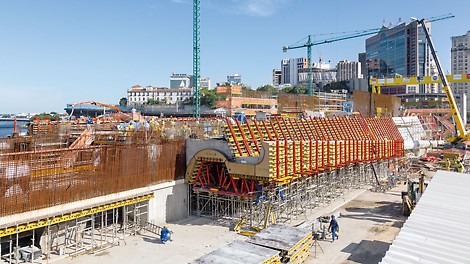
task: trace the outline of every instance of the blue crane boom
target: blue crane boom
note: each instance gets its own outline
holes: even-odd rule
[[[375,29],[370,29],[354,31],[347,34],[342,35],[335,37],[316,41],[312,41],[312,35],[308,35],[306,39],[308,40],[302,44],[296,44],[288,46],[283,46],[283,52],[287,52],[289,50],[307,47],[308,77],[308,94],[313,95],[312,86],[313,81],[312,78],[311,50],[312,45],[313,46],[330,43],[359,37],[369,35],[375,34],[384,29],[382,28],[373,28]],[[426,19],[426,21],[433,22],[446,19],[456,17],[449,13],[449,14],[433,17]]]

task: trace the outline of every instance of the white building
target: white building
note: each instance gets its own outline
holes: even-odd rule
[[[211,79],[206,77],[207,78],[200,78],[199,81],[199,87],[202,88],[206,88],[211,89]]]
[[[308,86],[308,58],[295,58],[293,59],[283,59],[281,62],[281,85],[287,85],[294,86],[301,85]],[[312,78],[314,83],[321,83],[324,85],[336,81],[336,69],[331,69],[330,64],[323,63],[320,59],[320,63],[313,63],[312,68]]]
[[[170,77],[170,83],[169,87],[173,89],[180,88],[191,88],[192,86],[192,77],[191,75],[183,74],[177,74],[173,73]]]
[[[350,79],[357,78],[362,78],[361,65],[361,63],[359,62],[350,61],[346,60],[341,60],[343,61],[339,61],[336,67],[336,80],[339,81],[349,81]]]
[[[144,87],[139,85],[135,85],[127,91],[127,95],[128,105],[139,105],[147,103],[149,99],[153,99],[159,102],[171,104],[176,104],[177,102],[181,102],[192,97],[192,88],[160,88],[152,86],[148,86]]]
[[[469,69],[470,57],[470,30],[465,35],[452,37],[451,58],[451,74],[466,74],[470,73]],[[453,83],[452,86],[453,92],[460,95],[463,94],[470,94],[470,83]],[[469,102],[470,96],[467,96],[467,105],[469,105],[470,101]]]
[[[281,62],[281,85],[286,85],[288,84],[292,86],[295,86],[299,84],[299,72],[303,69],[308,69],[308,62],[307,58],[295,58],[291,59],[283,59]]]
[[[281,83],[281,77],[282,73],[281,69],[273,69],[272,74],[272,85],[276,87],[280,85]]]
[[[227,78],[227,83],[236,85],[240,85],[242,84],[241,75],[239,74],[234,74],[232,75],[228,75]]]

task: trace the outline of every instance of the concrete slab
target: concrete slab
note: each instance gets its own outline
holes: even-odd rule
[[[254,245],[244,241],[234,241],[227,245],[218,249],[195,260],[193,263],[202,264],[256,264],[268,262],[270,259],[274,259],[279,258],[279,251],[256,245]]]
[[[285,225],[276,224],[268,227],[257,234],[247,239],[247,243],[248,242],[253,244],[280,250],[287,252],[291,251],[298,243],[306,238],[306,237],[311,235],[311,231],[307,229],[298,228],[292,227]]]

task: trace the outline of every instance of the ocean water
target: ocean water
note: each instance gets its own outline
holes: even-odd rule
[[[5,138],[9,136],[13,133],[14,129],[14,122],[12,121],[0,121],[0,138]],[[27,123],[25,122],[17,122],[17,132],[20,132],[27,131],[27,128],[20,127],[23,125]]]

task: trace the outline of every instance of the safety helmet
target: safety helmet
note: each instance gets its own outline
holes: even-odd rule
[[[335,218],[335,215],[331,215],[331,218]]]

